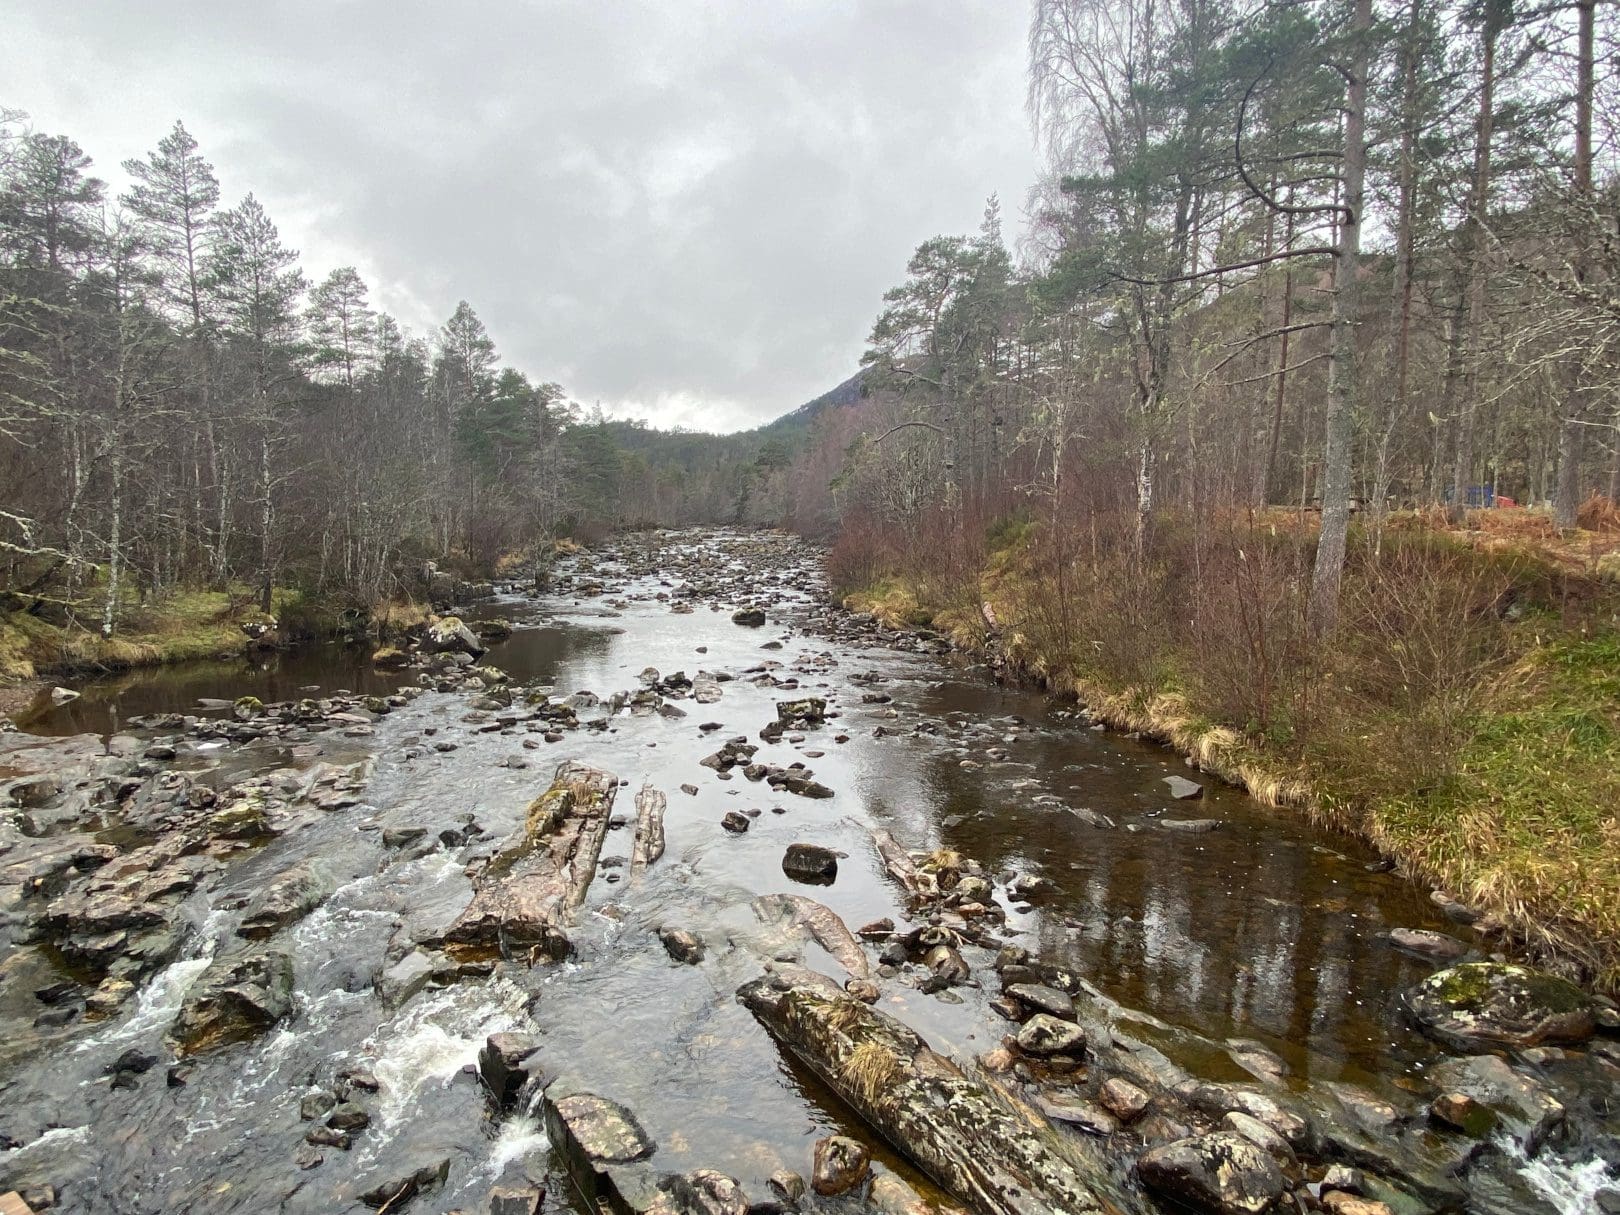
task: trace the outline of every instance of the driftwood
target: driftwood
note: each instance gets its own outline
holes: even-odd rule
[[[572,912],[583,902],[596,868],[618,782],[607,772],[569,761],[559,765],[550,788],[529,805],[525,826],[515,839],[493,857],[476,881],[473,899],[445,934],[442,947],[453,958],[464,961],[500,956],[533,962],[545,958],[559,961],[572,951],[565,930]]]
[[[631,881],[636,880],[652,864],[660,859],[666,849],[663,823],[667,802],[666,794],[645,784],[636,796],[637,820],[631,858]]]
[[[918,894],[922,890],[916,867],[909,853],[885,829],[872,829],[871,834],[875,846],[888,874],[910,894]]]
[[[1103,1162],[1088,1163],[1043,1120],[987,1081],[968,1076],[903,1024],[842,991],[831,979],[800,967],[782,967],[741,987],[737,995],[780,1044],[792,1052],[884,1138],[969,1209],[989,1215],[1117,1215],[1136,1207],[1109,1183]]]

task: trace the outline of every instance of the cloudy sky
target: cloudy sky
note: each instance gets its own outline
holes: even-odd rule
[[[227,203],[255,191],[315,279],[343,263],[358,266],[379,305],[425,333],[466,297],[485,320],[507,364],[560,383],[579,401],[657,424],[723,430],[769,421],[853,372],[883,290],[901,277],[909,251],[926,236],[975,228],[987,194],[1000,192],[1011,232],[1036,163],[1023,103],[1025,6],[1017,0],[660,0],[540,0],[485,3],[401,0],[141,0],[7,0],[0,4],[0,104],[27,110],[36,128],[77,138],[115,187],[124,184],[118,162],[145,153],[180,117],[216,166]]]

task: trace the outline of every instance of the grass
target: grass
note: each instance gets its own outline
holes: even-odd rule
[[[1471,901],[1528,954],[1582,976],[1607,993],[1620,992],[1620,627],[1613,591],[1587,562],[1585,578],[1561,579],[1595,544],[1561,534],[1550,553],[1538,540],[1539,521],[1480,513],[1467,540],[1440,532],[1431,539],[1460,553],[1482,579],[1509,582],[1527,610],[1515,620],[1498,624],[1453,620],[1453,626],[1496,629],[1505,653],[1471,680],[1461,720],[1434,722],[1436,696],[1381,701],[1332,697],[1331,719],[1314,723],[1315,739],[1226,719],[1202,694],[1210,656],[1169,636],[1148,638],[1135,678],[1101,651],[1064,652],[1040,617],[1049,598],[1020,534],[993,550],[977,583],[943,605],[927,580],[891,575],[845,601],[897,628],[924,616],[966,649],[982,645],[982,628],[966,627],[959,602],[983,597],[999,617],[1001,651],[1016,669],[1078,699],[1106,724],[1163,742],[1268,804],[1295,807],[1320,822],[1366,837],[1412,876],[1443,887]],[[1582,611],[1559,619],[1549,608],[1572,593],[1583,601]],[[1403,762],[1402,754],[1442,752],[1425,765]],[[1391,544],[1428,542],[1421,533],[1402,539],[1398,528]],[[1391,648],[1430,639],[1407,634]],[[1367,662],[1352,650],[1340,661]]]
[[[81,624],[24,612],[0,610],[0,683],[25,682],[48,675],[149,666],[242,654],[251,643],[240,626],[259,617],[255,594],[243,586],[227,591],[185,588],[144,604],[132,595],[125,601],[115,636],[104,640],[96,627],[100,617],[88,615]],[[291,637],[330,636],[342,622],[340,609],[296,590],[278,588],[273,597],[273,613]],[[380,604],[371,615],[383,636],[396,634],[427,619],[427,609],[420,604]]]
[[[1562,952],[1577,953],[1607,990],[1620,989],[1620,727],[1620,633],[1590,637],[1560,637],[1535,646],[1491,688],[1458,753],[1455,774],[1436,789],[1382,799],[1369,808],[1376,840],[1395,855],[1417,857],[1424,869],[1483,904],[1521,932],[1537,933]]]

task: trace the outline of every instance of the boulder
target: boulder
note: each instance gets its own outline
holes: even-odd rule
[[[1468,946],[1463,942],[1446,934],[1431,930],[1423,929],[1395,928],[1388,933],[1388,940],[1396,947],[1410,953],[1444,962],[1455,961],[1467,952]]]
[[[735,834],[741,834],[746,833],[750,825],[750,821],[747,816],[738,811],[733,810],[726,812],[721,821],[722,828],[729,832]]]
[[[766,615],[763,610],[754,608],[735,611],[731,618],[733,623],[747,627],[762,627],[766,622]]]
[[[782,864],[782,869],[787,876],[802,883],[816,885],[831,885],[836,879],[838,868],[838,856],[830,849],[809,843],[793,843],[788,846]]]
[[[429,627],[423,642],[423,649],[432,654],[445,653],[464,653],[476,658],[485,653],[485,648],[469,626],[456,616],[445,616],[432,623]]]
[[[497,1110],[509,1109],[536,1069],[529,1061],[539,1048],[539,1042],[532,1034],[507,1031],[490,1035],[478,1056],[479,1074]]]
[[[540,959],[560,960],[572,952],[566,931],[595,874],[618,782],[616,777],[597,769],[569,761],[559,765],[550,788],[530,804],[523,829],[490,859],[476,880],[473,900],[444,934],[443,950],[456,961],[485,961],[498,956],[518,956],[531,963]]]
[[[266,950],[217,959],[195,980],[173,1024],[171,1035],[181,1055],[201,1053],[260,1035],[292,1012],[293,970],[291,957],[282,951]]]
[[[1022,1025],[1016,1037],[1017,1048],[1026,1055],[1045,1057],[1057,1055],[1078,1056],[1084,1049],[1086,1037],[1083,1029],[1079,1026],[1046,1013],[1037,1013]]]
[[[335,883],[324,867],[315,862],[305,862],[280,875],[253,897],[238,929],[238,935],[251,940],[261,940],[269,937],[282,928],[301,919],[327,899],[335,891]]]
[[[1519,1049],[1541,1045],[1580,1045],[1595,1034],[1597,1005],[1592,997],[1570,982],[1520,965],[1495,962],[1465,963],[1431,975],[1405,993],[1405,1004],[1413,1020],[1429,1036],[1463,1051],[1505,1047]]]
[[[1285,1192],[1285,1182],[1280,1169],[1269,1153],[1242,1136],[1228,1131],[1177,1140],[1151,1149],[1138,1160],[1137,1173],[1144,1185],[1152,1192],[1211,1215],[1261,1215]]]
[[[870,1153],[864,1144],[845,1136],[835,1135],[818,1140],[814,1146],[811,1186],[815,1193],[824,1196],[838,1196],[862,1185],[870,1171]]]

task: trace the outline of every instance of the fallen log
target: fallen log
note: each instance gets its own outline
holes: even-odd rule
[[[664,819],[668,799],[664,793],[645,784],[636,796],[637,821],[631,855],[631,881],[636,880],[652,864],[661,858],[665,850]]]
[[[1061,1215],[1081,1212],[1114,1215],[1136,1209],[1108,1180],[1102,1164],[1086,1164],[1047,1123],[990,1083],[967,1075],[902,1023],[843,992],[832,979],[800,967],[780,967],[740,988],[737,996],[775,1038],[822,1079],[878,1133],[969,1209],[989,1215]]]
[[[543,959],[560,960],[568,956],[572,948],[565,931],[571,913],[583,902],[596,868],[618,782],[610,773],[568,760],[558,767],[551,786],[529,806],[524,827],[510,843],[492,858],[476,881],[473,899],[443,936],[443,951],[457,961],[483,960],[497,956],[533,962]]]

